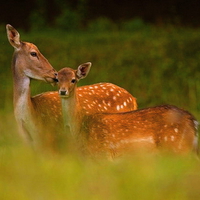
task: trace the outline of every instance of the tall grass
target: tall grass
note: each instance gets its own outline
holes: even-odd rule
[[[61,199],[89,199],[93,200],[106,199],[112,200],[131,199],[167,199],[171,200],[200,199],[200,163],[195,157],[183,157],[150,155],[136,155],[119,159],[113,162],[92,160],[87,158],[81,158],[71,152],[61,156],[47,155],[32,150],[23,146],[18,138],[16,124],[13,116],[12,95],[12,78],[10,66],[13,49],[8,43],[4,28],[0,28],[0,76],[1,80],[0,93],[0,199],[10,200],[15,199],[25,200],[46,199],[52,200]],[[93,32],[78,32],[70,33],[53,30],[42,30],[38,32],[25,33],[20,31],[22,40],[35,43],[50,62],[57,70],[67,66],[75,68],[80,64],[89,61],[93,63],[91,71],[87,78],[83,80],[81,84],[91,84],[99,82],[111,82],[125,88],[136,97],[140,108],[168,103],[173,104],[188,110],[200,120],[200,106],[198,102],[200,93],[199,67],[200,59],[200,30],[167,27],[163,28],[152,27],[147,29],[137,31]],[[32,95],[45,91],[57,89],[41,82],[32,81]]]

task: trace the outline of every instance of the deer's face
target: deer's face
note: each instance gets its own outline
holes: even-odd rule
[[[47,59],[43,56],[35,45],[31,43],[27,42],[22,42],[20,39],[20,35],[16,29],[9,24],[6,25],[7,35],[8,39],[10,43],[14,48],[15,50],[13,58],[13,63],[14,73],[17,73],[21,77],[26,76],[33,79],[41,80],[52,83],[56,81],[56,77],[57,73],[53,67],[50,64]]]
[[[76,72],[76,71],[69,68],[65,68],[61,69],[58,73],[58,79],[59,95],[62,97],[67,97],[71,96],[71,95],[73,92],[77,84],[78,79],[75,72]]]
[[[33,44],[25,42],[21,42],[21,44],[20,48],[15,51],[15,54],[17,54],[16,59],[16,63],[17,61],[19,65],[17,66],[20,66],[21,73],[23,73],[30,78],[40,80],[51,83],[56,82],[56,78],[57,74],[56,70],[54,69],[48,61],[40,52],[37,47]]]

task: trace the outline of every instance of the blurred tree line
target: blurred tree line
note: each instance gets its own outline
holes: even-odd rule
[[[161,25],[167,23],[184,26],[192,26],[196,27],[200,26],[200,0],[142,0],[132,0],[134,1],[126,0],[75,0],[35,0],[31,1],[25,0],[2,0],[0,6],[0,24],[10,23],[17,28],[19,27],[28,30],[31,28],[38,28],[42,26],[57,27],[67,29],[71,28],[72,29],[82,26],[82,28],[95,19],[107,19],[116,23],[117,23],[133,19],[140,19],[146,23],[151,23]]]

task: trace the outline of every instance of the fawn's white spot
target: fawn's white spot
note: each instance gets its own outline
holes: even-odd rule
[[[106,105],[105,99],[104,101],[103,99],[102,103]]]
[[[174,141],[175,139],[176,138],[172,135],[171,137],[171,141]]]
[[[178,128],[175,128],[174,130],[177,134],[178,132]]]
[[[117,110],[120,110],[120,106],[118,104],[116,107]]]
[[[107,110],[107,108],[108,107],[104,106],[104,109]]]

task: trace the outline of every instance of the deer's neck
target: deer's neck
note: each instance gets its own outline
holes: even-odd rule
[[[63,119],[65,130],[69,130],[72,135],[77,135],[79,132],[81,127],[80,126],[81,119],[81,115],[79,103],[78,98],[76,94],[76,92],[74,92],[70,97],[66,98],[61,98],[62,108]]]
[[[24,139],[28,141],[27,142],[33,141],[37,141],[36,138],[37,133],[36,128],[37,126],[34,119],[35,119],[35,114],[33,106],[31,99],[30,84],[30,78],[26,76],[23,72],[20,72],[20,66],[13,66],[13,78],[14,84],[13,89],[14,89],[13,93],[14,112],[16,120],[20,129],[20,133]]]
[[[14,108],[17,113],[15,114],[17,118],[19,117],[24,118],[23,115],[27,115],[27,114],[32,108],[32,104],[30,94],[30,79],[27,77],[19,78],[19,79],[15,77],[14,80],[14,99]]]

